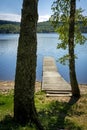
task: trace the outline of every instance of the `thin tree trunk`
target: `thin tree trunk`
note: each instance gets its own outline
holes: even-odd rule
[[[69,52],[70,56],[69,63],[70,77],[71,86],[72,90],[72,95],[76,97],[80,97],[80,91],[78,85],[77,79],[76,79],[75,64],[74,49],[74,35],[75,27],[74,29],[75,23],[75,16],[76,4],[76,0],[71,0],[70,6],[71,4],[70,11],[70,15],[69,30]]]
[[[18,49],[17,62],[16,73],[15,80],[15,84],[14,101],[14,117],[15,121],[20,122],[18,123],[25,124],[31,122],[35,123],[39,130],[43,130],[43,128],[38,119],[37,114],[35,107],[34,98],[35,85],[36,75],[36,61],[37,39],[36,35],[37,21],[38,17],[37,8],[37,0],[24,0],[23,3],[22,16],[21,23],[21,27],[19,41]]]

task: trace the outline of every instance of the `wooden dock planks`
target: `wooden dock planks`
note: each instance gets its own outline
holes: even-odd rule
[[[42,86],[42,90],[44,90],[48,93],[64,93],[62,94],[67,93],[71,93],[71,88],[69,84],[64,80],[58,72],[57,69],[55,61],[53,57],[44,57],[43,62],[43,71]]]

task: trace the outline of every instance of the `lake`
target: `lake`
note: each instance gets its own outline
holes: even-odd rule
[[[54,33],[52,34],[51,32],[50,34],[46,33],[39,33],[41,34],[37,34],[37,43],[38,41],[37,48],[37,65],[36,76],[36,80],[41,81],[42,79],[42,71],[43,57],[46,56],[53,56],[55,58],[57,66],[59,72],[63,77],[65,80],[69,82],[69,70],[68,65],[63,65],[58,62],[57,63],[58,58],[62,56],[63,54],[67,53],[67,50],[65,51],[61,49],[56,49],[58,41],[59,43],[60,41],[58,39],[58,35]],[[14,80],[15,76],[16,61],[17,53],[18,41],[19,35],[17,34],[0,34],[0,80]],[[87,84],[87,42],[83,45],[77,45],[75,51],[78,57],[78,59],[76,59],[76,69],[77,79],[79,83],[83,84]],[[87,34],[83,34],[86,36],[87,38]]]

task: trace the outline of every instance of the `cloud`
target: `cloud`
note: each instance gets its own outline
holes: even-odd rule
[[[49,20],[50,16],[51,15],[45,15],[43,16],[39,16],[38,22],[41,22]]]
[[[0,14],[0,20],[4,20],[13,21],[20,22],[21,18],[21,16],[16,14],[13,14],[4,13]]]
[[[6,13],[2,13],[2,15],[0,12],[0,20],[16,21],[19,22],[21,21],[21,15],[13,14]],[[39,16],[38,21],[39,22],[41,22],[49,20],[50,16],[51,15],[42,15],[44,16]]]

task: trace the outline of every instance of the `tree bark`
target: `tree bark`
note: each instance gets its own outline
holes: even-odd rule
[[[36,75],[36,61],[37,55],[36,57],[37,45],[37,39],[36,35],[37,21],[38,17],[37,8],[37,0],[24,0],[23,3],[22,16],[21,23],[21,27],[19,41],[18,49],[17,60],[16,72],[15,81],[14,101],[14,117],[15,121],[20,122],[18,123],[25,124],[31,122],[35,123],[39,130],[43,130],[43,128],[38,119],[37,114],[35,107],[34,98],[35,85]]]
[[[75,18],[76,4],[76,0],[71,0],[70,5],[71,6],[70,9],[70,14],[69,29],[69,56],[70,54],[69,63],[70,77],[71,86],[72,90],[72,96],[76,97],[80,97],[80,91],[78,85],[78,84],[76,76],[75,67],[75,63],[74,48],[74,36],[75,26],[74,28],[75,24]]]

